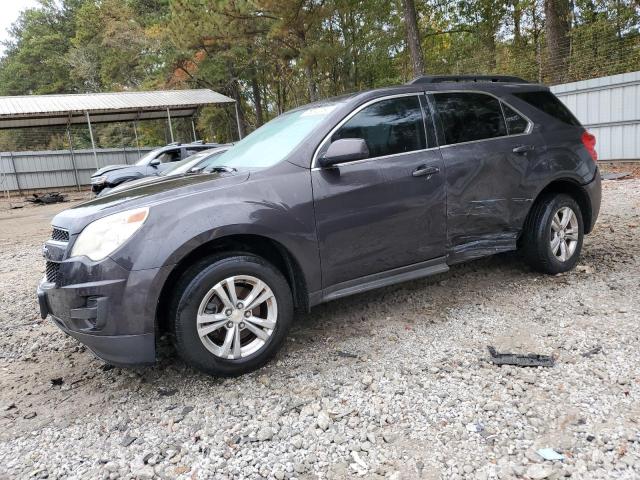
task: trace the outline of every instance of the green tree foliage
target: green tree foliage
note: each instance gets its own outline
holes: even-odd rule
[[[241,130],[246,133],[284,111],[313,100],[364,89],[409,81],[420,62],[414,53],[421,52],[425,72],[436,74],[492,73],[515,74],[534,81],[559,83],[640,69],[640,7],[637,0],[175,0],[40,0],[40,7],[25,11],[11,30],[11,39],[0,62],[0,93],[9,95],[38,93],[111,91],[157,88],[211,88],[238,100]],[[216,108],[203,111],[197,123],[202,136],[210,140],[226,141],[237,137],[233,108]],[[152,123],[141,127],[143,142],[162,142],[166,137],[166,125]],[[106,143],[118,128],[106,129],[101,141]],[[191,129],[183,126],[176,129],[187,132]],[[408,49],[408,39],[412,41],[414,49]]]

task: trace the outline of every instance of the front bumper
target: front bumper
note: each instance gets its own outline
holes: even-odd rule
[[[84,259],[73,259],[59,263],[58,282],[41,281],[37,290],[41,316],[45,318],[50,315],[55,324],[63,331],[83,343],[99,357],[111,364],[122,366],[155,363],[155,317],[157,300],[164,277],[162,269],[128,271],[109,258],[96,264]]]
[[[96,184],[93,183],[92,182],[91,187],[92,192],[96,193],[96,194],[101,192],[101,191],[107,187],[107,184],[105,183],[100,183]]]

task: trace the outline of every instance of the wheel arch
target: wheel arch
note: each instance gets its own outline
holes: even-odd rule
[[[580,183],[570,178],[561,178],[552,181],[539,192],[531,204],[527,216],[527,220],[533,209],[534,205],[545,195],[551,193],[562,193],[567,194],[573,198],[579,205],[583,219],[584,233],[587,234],[591,232],[594,225],[592,208],[589,196]],[[527,225],[526,219],[524,225]]]
[[[183,256],[170,272],[160,292],[156,314],[156,324],[159,332],[166,332],[169,325],[168,313],[171,294],[180,278],[189,267],[205,256],[228,253],[233,254],[251,254],[261,257],[276,267],[284,276],[291,289],[295,308],[306,311],[309,309],[309,294],[306,279],[299,263],[291,252],[279,242],[269,237],[258,234],[229,234],[203,243],[194,248]]]

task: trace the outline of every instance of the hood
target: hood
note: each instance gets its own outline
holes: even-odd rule
[[[249,178],[249,172],[245,172],[223,173],[215,173],[196,175],[152,178],[159,181],[148,182],[99,197],[66,210],[55,216],[52,221],[52,225],[68,230],[70,234],[77,234],[88,224],[97,219],[108,215],[135,208],[167,203],[177,198],[205,193],[210,196],[218,190],[222,190],[244,182]]]
[[[104,174],[115,170],[119,170],[124,168],[131,167],[131,165],[121,164],[123,165],[109,165],[101,168],[91,175],[92,178],[100,176]]]
[[[168,179],[172,177],[164,177],[155,175],[155,176],[144,177],[140,179],[128,181],[121,184],[105,192],[103,195],[108,195],[125,190],[147,184],[160,182]]]

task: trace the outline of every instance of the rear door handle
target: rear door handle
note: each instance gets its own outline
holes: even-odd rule
[[[436,167],[432,166],[431,166],[422,165],[418,167],[412,172],[412,176],[415,177],[427,176],[431,176],[440,172],[440,169]]]
[[[535,149],[533,145],[521,145],[514,148],[512,149],[513,153],[518,154],[524,154]]]

